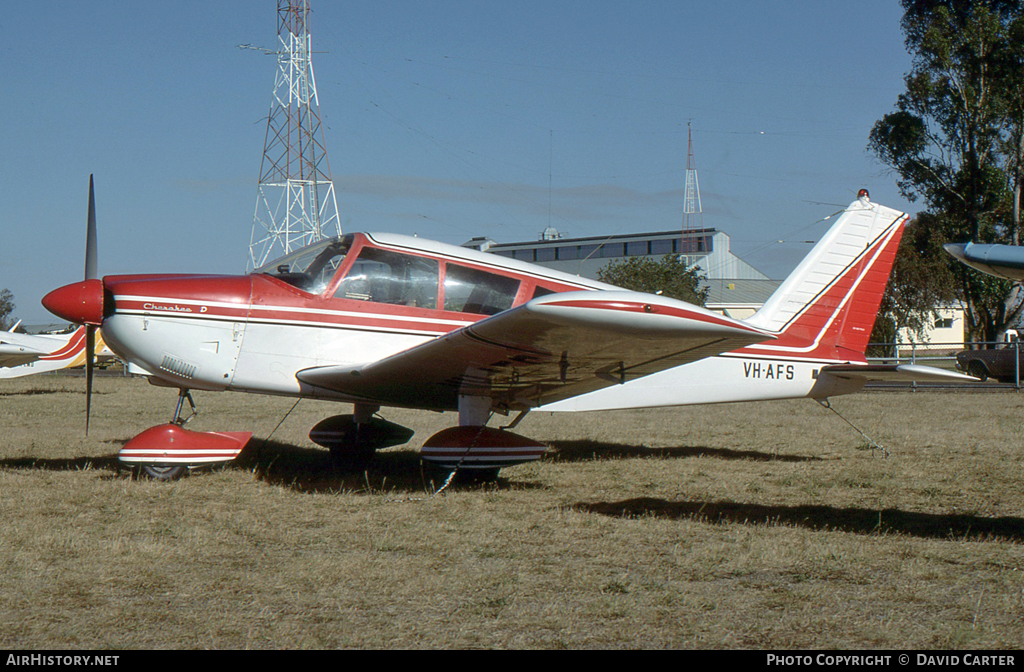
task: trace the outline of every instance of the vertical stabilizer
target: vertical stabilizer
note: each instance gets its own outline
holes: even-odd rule
[[[802,262],[756,314],[746,321],[752,325],[779,333],[780,339],[770,344],[750,346],[751,350],[768,351],[781,355],[814,358],[862,360],[891,270],[907,216],[902,212],[871,203],[865,196],[852,203]]]

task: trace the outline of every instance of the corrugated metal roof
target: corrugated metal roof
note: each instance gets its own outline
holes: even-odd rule
[[[736,305],[754,307],[759,307],[781,286],[782,280],[721,279],[705,280],[704,285],[710,289],[706,303],[707,306]]]

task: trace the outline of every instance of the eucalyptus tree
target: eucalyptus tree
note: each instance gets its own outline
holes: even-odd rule
[[[15,307],[13,297],[13,293],[6,289],[0,290],[0,329],[7,330],[11,326],[11,322],[9,318]]]
[[[904,16],[901,24],[914,65],[905,78],[906,91],[898,97],[895,111],[884,116],[872,129],[868,148],[897,172],[900,190],[910,201],[922,200],[926,208],[924,221],[942,242],[1019,243],[1022,160],[1024,153],[1024,4],[1019,0],[903,0]],[[1018,320],[1024,307],[1020,288],[1009,282],[985,276],[959,264],[932,246],[929,253],[940,257],[955,280],[958,298],[963,302],[969,337],[981,340],[993,340]],[[906,277],[901,281],[927,283],[935,277]],[[937,292],[922,292],[921,300],[933,300]]]

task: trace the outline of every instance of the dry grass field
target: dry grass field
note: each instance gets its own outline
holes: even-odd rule
[[[6,648],[647,647],[724,648],[1018,648],[1024,640],[1024,395],[1013,393],[871,393],[834,399],[834,406],[892,452],[887,458],[865,449],[863,438],[838,418],[810,400],[583,415],[530,414],[517,431],[553,445],[543,462],[503,470],[498,484],[452,487],[440,493],[421,469],[416,450],[426,436],[456,421],[440,414],[386,411],[383,417],[418,430],[411,445],[383,451],[370,469],[357,473],[331,472],[326,453],[306,438],[313,423],[349,408],[304,400],[285,418],[294,400],[233,394],[196,393],[200,414],[190,429],[253,430],[255,437],[236,464],[170,483],[135,480],[117,469],[116,452],[133,434],[170,418],[176,393],[134,379],[99,377],[90,435],[84,438],[84,385],[81,377],[41,376],[0,383],[0,647]]]

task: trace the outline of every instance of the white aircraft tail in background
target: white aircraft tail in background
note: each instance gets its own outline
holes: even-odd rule
[[[907,218],[904,213],[870,202],[864,195],[847,208],[838,220],[757,313],[743,322],[776,335],[776,339],[750,345],[544,407],[551,411],[601,410],[808,397],[818,399],[859,391],[868,380],[969,381],[974,379],[952,371],[917,365],[872,365],[867,362],[865,353]]]
[[[0,331],[0,378],[13,378],[85,365],[85,329],[83,325],[70,334],[60,335],[42,334],[38,335],[19,333],[13,331]],[[110,359],[115,357],[99,336],[97,340],[97,359]]]

